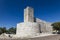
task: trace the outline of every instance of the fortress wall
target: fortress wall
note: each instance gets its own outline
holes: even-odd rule
[[[17,31],[16,35],[20,37],[33,36],[38,34],[39,32],[40,34],[39,29],[39,25],[37,23],[25,22],[27,23],[22,22],[24,23],[17,24]]]

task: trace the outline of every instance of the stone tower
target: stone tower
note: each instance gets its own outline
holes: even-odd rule
[[[34,13],[33,8],[29,7],[28,7],[24,9],[24,22],[34,22]]]
[[[41,31],[43,33],[48,32],[52,32],[52,26],[48,23],[37,18],[36,17],[34,21],[34,12],[33,8],[29,7],[28,7],[24,9],[24,22],[23,22],[17,24],[16,37],[21,37],[21,38],[25,37],[23,38],[27,37],[25,38],[29,37],[33,37],[38,35],[38,37]],[[49,29],[49,30],[48,31],[48,29]],[[47,30],[47,31],[46,32],[46,30]]]
[[[17,37],[25,37],[34,36],[38,34],[39,32],[40,34],[39,29],[39,24],[35,22],[34,21],[34,16],[33,11],[34,13],[33,8],[29,7],[28,7],[24,9],[24,22],[23,22],[17,24],[17,28],[16,33]]]

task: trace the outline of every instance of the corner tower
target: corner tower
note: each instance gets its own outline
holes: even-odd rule
[[[33,8],[29,7],[28,7],[24,9],[24,22],[34,22],[34,12]]]

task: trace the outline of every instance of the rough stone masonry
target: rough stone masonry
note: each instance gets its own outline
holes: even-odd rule
[[[34,9],[30,7],[28,7],[24,9],[24,22],[20,23],[17,24],[17,28],[16,35],[18,37],[27,37],[36,36],[37,34],[44,33],[48,33],[46,32],[51,33],[52,32],[52,28],[51,23],[44,21],[38,18],[34,18]]]

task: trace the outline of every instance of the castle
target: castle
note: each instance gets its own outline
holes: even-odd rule
[[[17,37],[23,37],[34,36],[41,33],[52,33],[52,28],[51,23],[41,20],[38,18],[34,18],[34,9],[30,7],[28,7],[24,9],[24,22],[20,23],[17,24],[17,29],[16,33]]]

